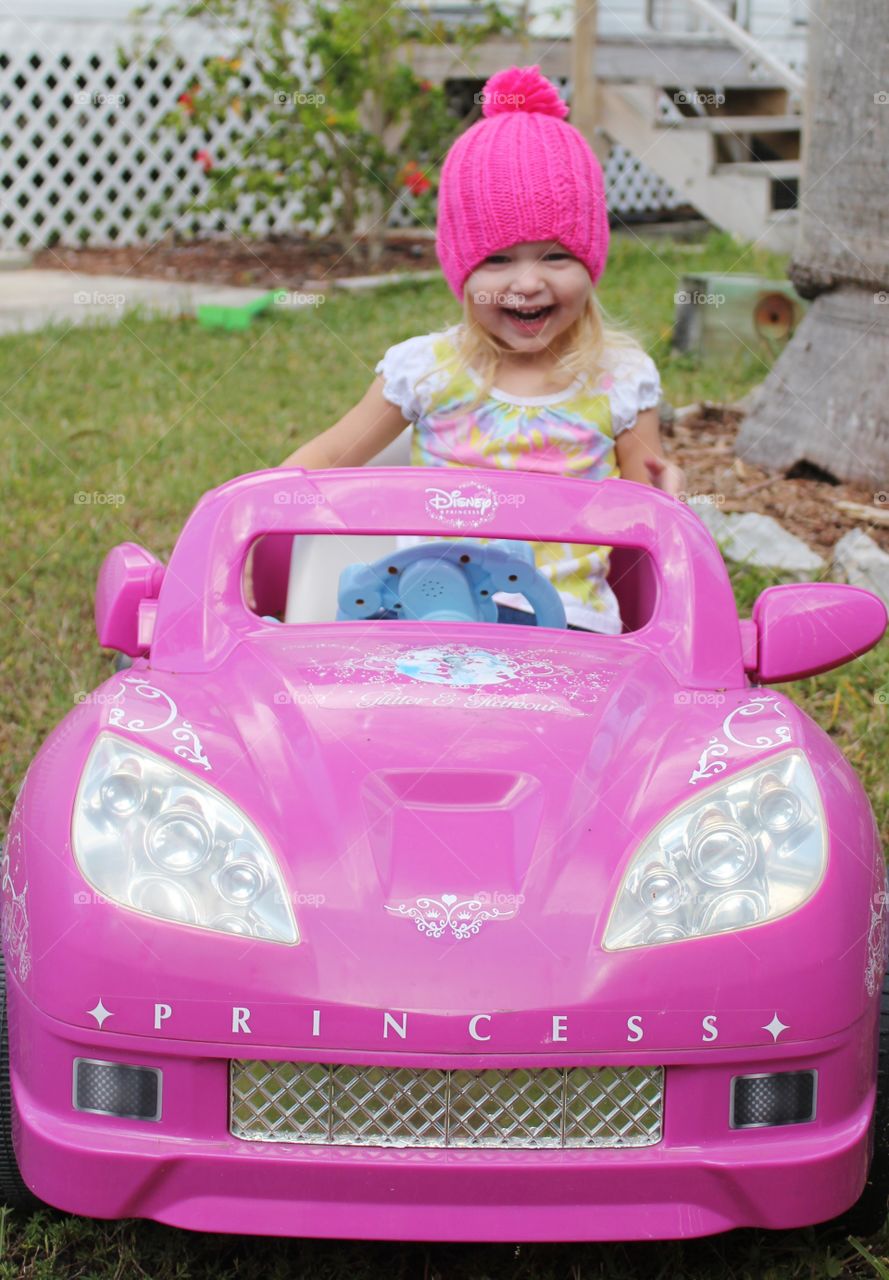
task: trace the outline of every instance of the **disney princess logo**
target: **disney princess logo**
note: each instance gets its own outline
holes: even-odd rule
[[[448,490],[436,486],[425,489],[427,512],[434,518],[458,527],[475,527],[493,519],[497,508],[496,494],[490,488],[473,482],[464,484]]]

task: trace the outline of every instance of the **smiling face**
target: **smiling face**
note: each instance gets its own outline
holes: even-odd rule
[[[581,314],[593,287],[586,267],[558,241],[534,241],[511,246],[487,257],[471,274],[466,282],[472,314],[484,328],[504,346],[518,353],[527,354],[550,350]]]

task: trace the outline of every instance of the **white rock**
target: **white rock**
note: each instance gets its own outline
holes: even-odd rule
[[[864,587],[876,593],[889,605],[889,554],[883,551],[872,538],[861,529],[856,528],[845,534],[833,548],[833,576],[852,585]]]
[[[787,531],[774,518],[753,512],[723,514],[715,503],[707,501],[690,501],[689,506],[705,523],[727,559],[781,572],[799,578],[809,578],[819,573],[824,567],[824,560],[799,538]]]

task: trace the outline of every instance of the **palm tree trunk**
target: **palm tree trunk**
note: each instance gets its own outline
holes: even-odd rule
[[[789,276],[799,294],[814,301],[791,341],[753,397],[736,446],[741,457],[772,470],[785,470],[799,462],[810,462],[840,479],[871,483],[885,491],[889,477],[889,5],[886,0],[812,0],[810,18],[799,234]]]

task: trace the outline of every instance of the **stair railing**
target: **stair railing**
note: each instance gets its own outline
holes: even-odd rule
[[[753,35],[711,0],[684,0],[685,4],[709,25],[719,31],[736,47],[747,55],[752,62],[768,72],[791,92],[795,94],[802,94],[805,87],[805,80],[780,58],[771,52]],[[646,20],[652,28],[658,28],[657,14],[658,0],[646,0]],[[750,5],[743,5],[746,21],[750,18]]]

